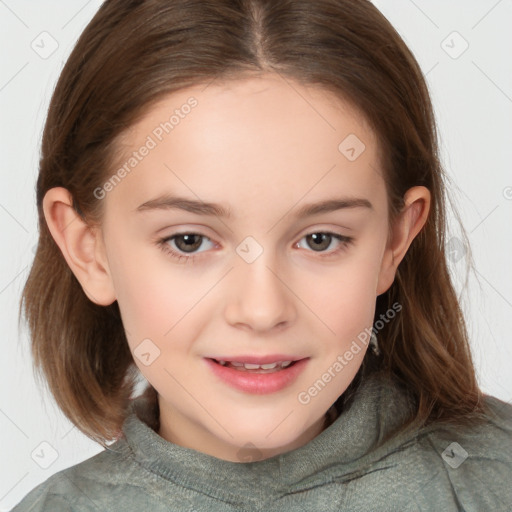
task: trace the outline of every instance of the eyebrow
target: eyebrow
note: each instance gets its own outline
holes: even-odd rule
[[[215,216],[222,218],[231,218],[231,211],[223,206],[219,204],[194,200],[181,197],[165,194],[147,201],[136,208],[137,212],[157,210],[177,209],[200,215]],[[307,204],[301,207],[293,216],[298,219],[344,209],[358,208],[359,207],[374,210],[373,206],[371,202],[364,198],[358,198],[349,197],[345,198],[338,198],[328,199],[317,203]]]

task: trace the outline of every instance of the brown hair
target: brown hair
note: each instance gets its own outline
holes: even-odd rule
[[[403,204],[404,193],[412,186],[423,185],[431,191],[431,212],[398,268],[396,279],[388,291],[377,298],[375,320],[397,302],[403,307],[400,313],[379,332],[380,358],[374,358],[369,350],[360,370],[390,374],[412,392],[416,402],[415,422],[426,424],[433,421],[468,422],[482,417],[485,405],[475,377],[464,318],[448,271],[445,250],[445,178],[439,156],[435,121],[428,90],[419,65],[397,32],[380,12],[367,0],[106,0],[81,35],[60,76],[52,97],[43,134],[37,197],[40,235],[36,254],[21,300],[30,330],[35,368],[46,377],[49,387],[62,411],[83,433],[102,444],[115,438],[127,413],[137,371],[123,329],[117,302],[107,307],[94,304],[86,296],[49,232],[42,210],[42,198],[50,188],[60,186],[70,190],[75,210],[90,224],[101,222],[103,202],[92,193],[111,175],[118,156],[120,136],[164,96],[189,86],[271,72],[302,84],[323,87],[352,104],[367,119],[380,141],[381,163],[388,194],[390,229]]]

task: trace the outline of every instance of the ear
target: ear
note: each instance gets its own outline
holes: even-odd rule
[[[392,230],[392,236],[388,243],[384,253],[378,280],[376,295],[380,295],[389,289],[395,279],[396,271],[400,262],[401,262],[413,240],[423,227],[427,219],[430,208],[430,192],[425,186],[416,186],[408,189],[404,197],[405,205],[396,220]]]
[[[43,211],[50,233],[59,247],[67,263],[81,285],[88,298],[93,302],[99,305],[107,306],[116,300],[115,292],[110,274],[100,229],[92,227],[85,223],[72,206],[73,202],[70,192],[62,187],[56,187],[47,191],[43,200]]]

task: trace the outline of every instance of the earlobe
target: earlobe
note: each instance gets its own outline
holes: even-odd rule
[[[115,291],[106,261],[106,257],[100,257],[104,251],[100,238],[100,233],[98,229],[93,228],[83,221],[73,207],[72,197],[68,190],[62,187],[56,187],[47,191],[43,200],[43,211],[50,233],[59,247],[68,265],[79,282],[88,298],[96,304],[106,306],[112,304],[116,299]]]
[[[384,253],[381,266],[377,287],[376,295],[380,295],[390,288],[395,278],[397,268],[407,252],[413,240],[421,230],[425,224],[429,214],[431,197],[430,192],[425,186],[416,186],[408,189],[404,197],[404,206],[400,214],[395,221],[392,231],[392,236]]]

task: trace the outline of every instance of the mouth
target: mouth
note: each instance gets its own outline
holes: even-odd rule
[[[215,363],[221,366],[237,370],[241,372],[256,373],[273,373],[292,367],[302,359],[292,360],[283,360],[262,364],[250,362],[232,361],[210,358]]]
[[[310,357],[300,358],[288,355],[276,355],[265,356],[231,356],[205,357],[204,360],[217,379],[227,385],[245,393],[260,395],[275,393],[293,384],[307,367]]]

